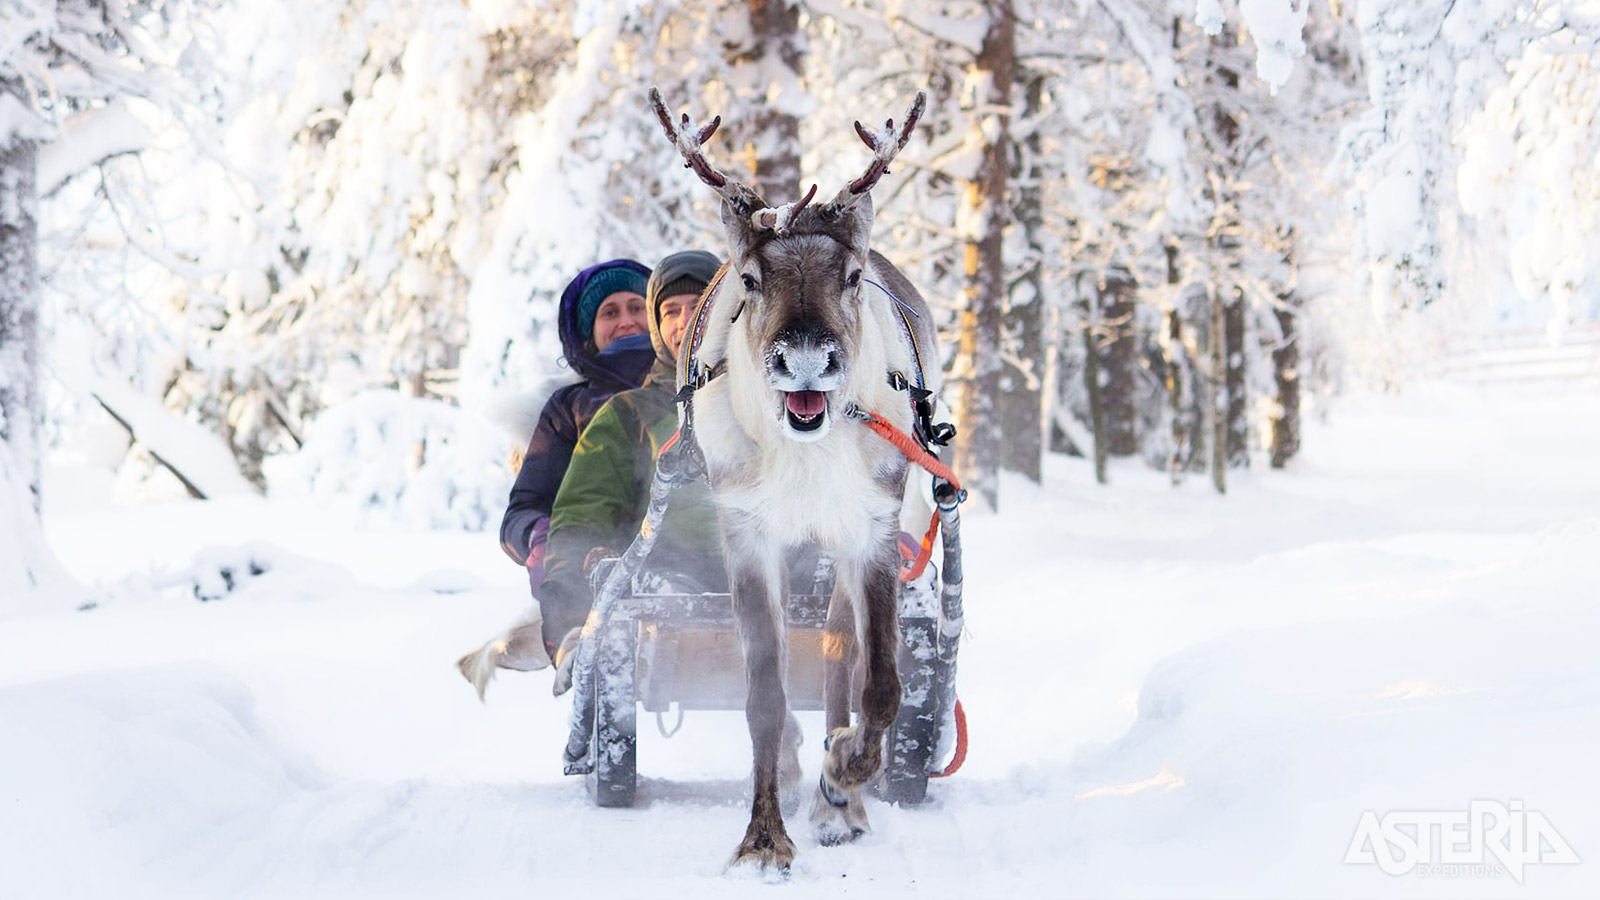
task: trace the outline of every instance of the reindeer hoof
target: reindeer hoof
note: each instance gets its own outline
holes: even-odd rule
[[[835,846],[853,841],[870,831],[864,807],[858,790],[852,789],[841,793],[824,778],[820,783],[814,798],[810,816],[814,837],[821,846]]]
[[[843,791],[854,791],[877,774],[882,762],[882,740],[867,741],[858,727],[836,728],[824,741],[823,778],[834,790],[836,796]]]
[[[729,864],[730,868],[752,866],[763,872],[774,872],[784,877],[789,874],[795,854],[795,848],[791,839],[781,832],[776,835],[752,832],[741,842]]]

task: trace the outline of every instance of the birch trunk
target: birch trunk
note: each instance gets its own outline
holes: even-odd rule
[[[1102,397],[1107,454],[1123,458],[1139,451],[1138,405],[1137,398],[1139,384],[1139,337],[1135,326],[1137,283],[1127,269],[1118,267],[1106,273],[1100,285],[1099,317],[1102,337],[1100,345],[1102,376]]]
[[[968,355],[965,368],[971,374],[960,408],[957,459],[968,488],[998,510],[998,473],[1001,444],[999,406],[1001,373],[1000,338],[1006,290],[1002,237],[1009,218],[1006,203],[1011,152],[1009,133],[1010,107],[1014,54],[1014,20],[1010,0],[991,0],[986,5],[988,23],[984,41],[968,78],[975,87],[973,126],[983,137],[983,156],[976,178],[967,183],[960,215],[967,236],[964,255],[966,308],[962,317],[962,350]]]
[[[1017,218],[1024,234],[1028,255],[1027,268],[1009,290],[1003,325],[1007,348],[1012,352],[1001,386],[1001,416],[1006,439],[1002,444],[1001,467],[1021,474],[1038,484],[1042,481],[1044,372],[1045,348],[1043,269],[1045,246],[1040,160],[1042,151],[1037,128],[1024,141],[1017,171]],[[1031,119],[1039,113],[1045,79],[1035,75],[1028,80],[1026,91],[1026,115]]]
[[[1082,312],[1082,334],[1085,348],[1084,369],[1085,386],[1089,403],[1089,414],[1093,440],[1092,452],[1097,483],[1104,485],[1108,483],[1107,472],[1107,439],[1098,344],[1096,333],[1099,327],[1099,291],[1091,290],[1082,285],[1080,275],[1079,284],[1079,294]]]
[[[754,102],[755,113],[741,129],[745,139],[741,150],[755,189],[768,203],[777,205],[798,199],[800,191],[799,119],[789,111],[796,98],[781,95],[778,103]],[[754,42],[752,46],[733,52],[730,62],[758,65],[762,69],[759,84],[779,84],[783,91],[799,92],[804,58],[804,43],[798,24],[799,5],[785,0],[746,0]]]
[[[1276,393],[1276,408],[1271,425],[1271,468],[1283,468],[1298,451],[1300,444],[1300,379],[1299,375],[1300,353],[1297,323],[1296,298],[1292,291],[1279,296],[1282,305],[1274,312],[1281,332],[1280,344],[1272,352]]]

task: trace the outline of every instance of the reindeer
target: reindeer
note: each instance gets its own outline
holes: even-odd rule
[[[901,125],[870,132],[857,121],[855,131],[874,154],[866,171],[826,203],[812,206],[816,185],[798,201],[773,208],[750,187],[717,170],[701,151],[721,117],[700,128],[686,113],[677,123],[654,87],[649,99],[666,133],[693,172],[719,194],[730,260],[701,304],[716,302],[700,335],[691,328],[678,362],[685,428],[699,447],[719,510],[720,528],[747,675],[747,716],[754,758],[754,794],[750,824],[731,861],[787,870],[796,850],[785,829],[779,791],[797,787],[798,767],[780,764],[788,730],[795,728],[786,703],[785,550],[812,541],[834,557],[836,576],[824,633],[826,738],[822,773],[809,817],[816,837],[824,846],[852,840],[869,829],[860,789],[881,770],[885,737],[895,722],[902,691],[897,670],[900,521],[908,483],[907,458],[863,425],[864,416],[873,412],[908,434],[915,418],[904,375],[929,358],[924,387],[937,395],[939,374],[930,314],[920,294],[888,260],[870,249],[873,188],[913,132],[927,99],[920,90]],[[860,670],[860,722],[850,725],[852,671]]]

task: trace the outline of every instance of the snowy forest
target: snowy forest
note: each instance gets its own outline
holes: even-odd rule
[[[42,453],[90,454],[129,492],[312,491],[460,527],[485,528],[503,499],[514,397],[558,376],[554,296],[579,267],[621,255],[649,262],[677,248],[720,249],[714,208],[662,139],[643,99],[651,84],[728,123],[713,150],[777,198],[841,179],[856,163],[850,122],[896,115],[915,88],[930,91],[930,108],[883,199],[878,249],[907,271],[941,314],[960,471],[996,507],[999,468],[1038,479],[1044,453],[1105,459],[1126,456],[1225,492],[1230,470],[1289,464],[1299,450],[1302,418],[1328,408],[1348,383],[1398,384],[1436,362],[1448,337],[1476,325],[1515,323],[1562,333],[1599,317],[1592,52],[1600,24],[1580,3],[1034,2],[1030,3],[664,2],[9,2],[4,21],[4,387],[7,507],[38,507]]]
[[[876,127],[926,90],[927,113],[877,189],[874,245],[918,287],[937,315],[956,470],[974,495],[970,593],[999,589],[1005,540],[1043,566],[1068,539],[1123,559],[1121,541],[1235,528],[1276,549],[1282,533],[1248,526],[1275,507],[1334,500],[1371,481],[1315,481],[1367,443],[1333,427],[1346,408],[1378,437],[1409,434],[1396,484],[1437,463],[1454,479],[1415,503],[1478,522],[1461,498],[1484,469],[1514,466],[1512,452],[1440,462],[1476,413],[1494,406],[1496,440],[1534,434],[1578,454],[1589,434],[1526,418],[1527,403],[1434,398],[1441,375],[1581,392],[1564,424],[1586,420],[1600,358],[1600,2],[1564,0],[0,0],[0,609],[116,616],[178,586],[187,601],[236,593],[267,572],[323,599],[356,583],[307,551],[258,543],[264,532],[195,525],[166,552],[161,522],[202,500],[238,520],[288,518],[363,535],[347,565],[389,571],[426,597],[487,594],[472,554],[491,553],[535,400],[568,379],[556,325],[558,294],[581,268],[621,256],[651,265],[678,249],[726,254],[716,196],[689,173],[649,109],[650,85],[698,120],[723,119],[706,153],[778,203],[849,182],[869,159],[852,123]],[[1574,503],[1559,560],[1583,558],[1596,539],[1593,475],[1546,475]],[[264,729],[315,758],[325,780],[361,766],[275,717],[271,690],[240,675],[266,698]],[[527,601],[519,571],[494,560],[504,585],[450,634],[457,644]],[[1155,742],[1132,748],[1146,768],[1079,755],[1071,779],[1174,776]],[[1154,663],[1213,634],[1200,625],[1122,677],[1128,691],[1177,681]],[[22,683],[68,654],[30,656],[21,637],[3,684]],[[1108,741],[1128,724],[1085,687],[1075,688]],[[208,670],[195,689],[233,710],[238,684]],[[1571,661],[1579,702],[1600,704],[1600,674]],[[293,644],[347,678],[344,649]],[[1051,571],[1088,593],[1124,576]],[[1027,789],[955,794],[969,812]],[[1322,849],[1338,861],[1356,819],[1346,816]],[[1590,632],[1588,611],[1538,640]],[[428,761],[483,762],[488,751],[452,749]],[[1251,622],[1288,617],[1241,595]],[[80,624],[50,624],[41,639],[70,643]],[[1500,520],[1535,531],[1553,522],[1512,511]],[[1460,646],[1490,647],[1488,636],[1444,630]],[[1050,894],[1055,880],[1018,881],[1020,894]],[[1061,539],[1041,528],[1081,513]],[[1580,572],[1554,565],[1557,594]],[[284,695],[307,699],[319,690],[296,680]],[[1592,471],[1575,456],[1548,471]],[[1378,500],[1358,521],[1389,520]],[[1255,882],[1203,881],[1249,894]],[[1427,434],[1438,408],[1458,417]],[[452,725],[481,741],[489,725]],[[1095,787],[1071,780],[1067,803]],[[1373,398],[1410,398],[1398,413]],[[409,552],[438,571],[392,560]],[[1253,644],[1239,659],[1276,659]],[[1479,795],[1441,792],[1446,807]],[[1281,597],[1306,584],[1285,574]]]

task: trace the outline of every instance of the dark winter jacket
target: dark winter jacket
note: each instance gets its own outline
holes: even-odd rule
[[[685,267],[702,282],[710,280],[720,263],[709,254],[696,254],[676,268],[672,263],[690,254],[677,254],[665,260],[650,281],[650,329],[656,352],[655,364],[642,387],[613,395],[596,413],[580,438],[555,501],[549,538],[545,583],[539,593],[547,645],[557,644],[568,629],[582,624],[591,602],[582,566],[590,550],[599,546],[624,551],[636,535],[648,503],[655,458],[679,424],[674,398],[676,377],[674,353],[663,345],[660,333],[658,287],[673,282]],[[682,575],[706,590],[726,590],[726,576],[718,545],[715,511],[704,480],[675,489],[647,568]]]
[[[558,329],[567,366],[584,380],[559,388],[545,403],[510,495],[500,534],[502,547],[513,560],[528,567],[532,584],[536,590],[543,576],[544,544],[556,495],[581,432],[604,402],[614,393],[638,386],[655,361],[655,352],[642,336],[621,338],[611,343],[602,354],[590,351],[581,337],[577,320],[579,295],[596,271],[614,265],[625,265],[647,275],[650,269],[630,260],[615,260],[587,268],[569,283],[561,296],[558,311]]]

